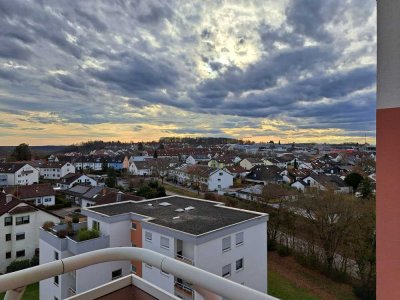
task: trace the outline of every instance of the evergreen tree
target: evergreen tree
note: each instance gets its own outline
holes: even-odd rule
[[[17,161],[23,161],[30,160],[32,156],[31,153],[30,149],[28,144],[24,143],[21,144],[15,148],[11,156],[12,156],[13,159]]]

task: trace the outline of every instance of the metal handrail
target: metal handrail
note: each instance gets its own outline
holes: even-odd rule
[[[46,279],[96,264],[114,261],[127,261],[138,260],[151,265],[165,272],[170,273],[189,282],[226,298],[234,300],[248,299],[259,300],[270,300],[277,299],[273,297],[239,284],[172,258],[147,249],[130,247],[119,247],[117,248],[112,248],[97,250],[51,262],[0,276],[0,293],[6,291],[5,300],[11,300],[20,299],[27,285]]]
[[[191,265],[195,265],[194,264],[193,260],[189,258],[179,254],[177,254],[176,253],[175,258],[179,260],[187,263]]]

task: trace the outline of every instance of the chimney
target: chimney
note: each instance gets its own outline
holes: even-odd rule
[[[106,188],[103,188],[102,191],[102,196],[105,196],[107,192]]]
[[[7,194],[6,197],[6,202],[7,204],[11,202],[13,197],[13,195],[11,194]]]
[[[116,202],[121,202],[122,198],[122,194],[124,194],[120,191],[119,191],[116,196]]]

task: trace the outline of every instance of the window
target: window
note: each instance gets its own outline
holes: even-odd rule
[[[133,222],[132,223],[131,228],[134,230],[138,229],[137,228],[137,224]]]
[[[24,240],[25,238],[25,233],[17,233],[16,236],[16,240]]]
[[[147,231],[145,233],[145,237],[146,241],[147,241],[151,242],[152,240],[152,233]]]
[[[112,280],[114,280],[121,277],[122,275],[122,269],[119,269],[112,272]]]
[[[223,277],[227,277],[230,276],[231,272],[231,264],[229,264],[224,266],[223,265],[222,271],[222,275]]]
[[[22,257],[26,256],[25,255],[25,250],[21,250],[16,252],[16,256],[17,258]]]
[[[131,272],[136,274],[137,270],[136,266],[132,264],[131,267]]]
[[[54,254],[54,259],[57,260],[59,259],[59,253],[55,251]]]
[[[5,217],[4,220],[4,226],[11,226],[13,224],[12,220],[12,216],[8,217]]]
[[[94,221],[93,219],[92,224],[92,229],[95,230],[100,231],[100,223],[98,221]]]
[[[29,216],[24,216],[20,217],[16,217],[16,225],[27,224],[29,224]]]
[[[55,276],[54,279],[54,284],[58,286],[59,284],[59,276]]]
[[[243,269],[243,258],[242,258],[238,260],[236,260],[236,271]]]
[[[236,246],[239,246],[243,244],[244,242],[244,233],[242,232],[240,232],[236,234]]]
[[[223,172],[219,172],[219,176],[223,176]]]
[[[229,236],[222,239],[222,252],[227,251],[231,249],[231,237]]]
[[[10,259],[11,257],[11,252],[6,252],[6,259]]]
[[[11,241],[11,234],[6,234],[5,237],[5,241]]]
[[[165,237],[162,237],[161,235],[160,242],[160,246],[163,248],[169,249],[169,239]]]

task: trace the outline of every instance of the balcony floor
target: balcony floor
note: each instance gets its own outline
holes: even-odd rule
[[[131,285],[111,293],[98,298],[96,299],[103,300],[124,299],[134,299],[149,300],[158,299],[154,297],[135,286]]]

